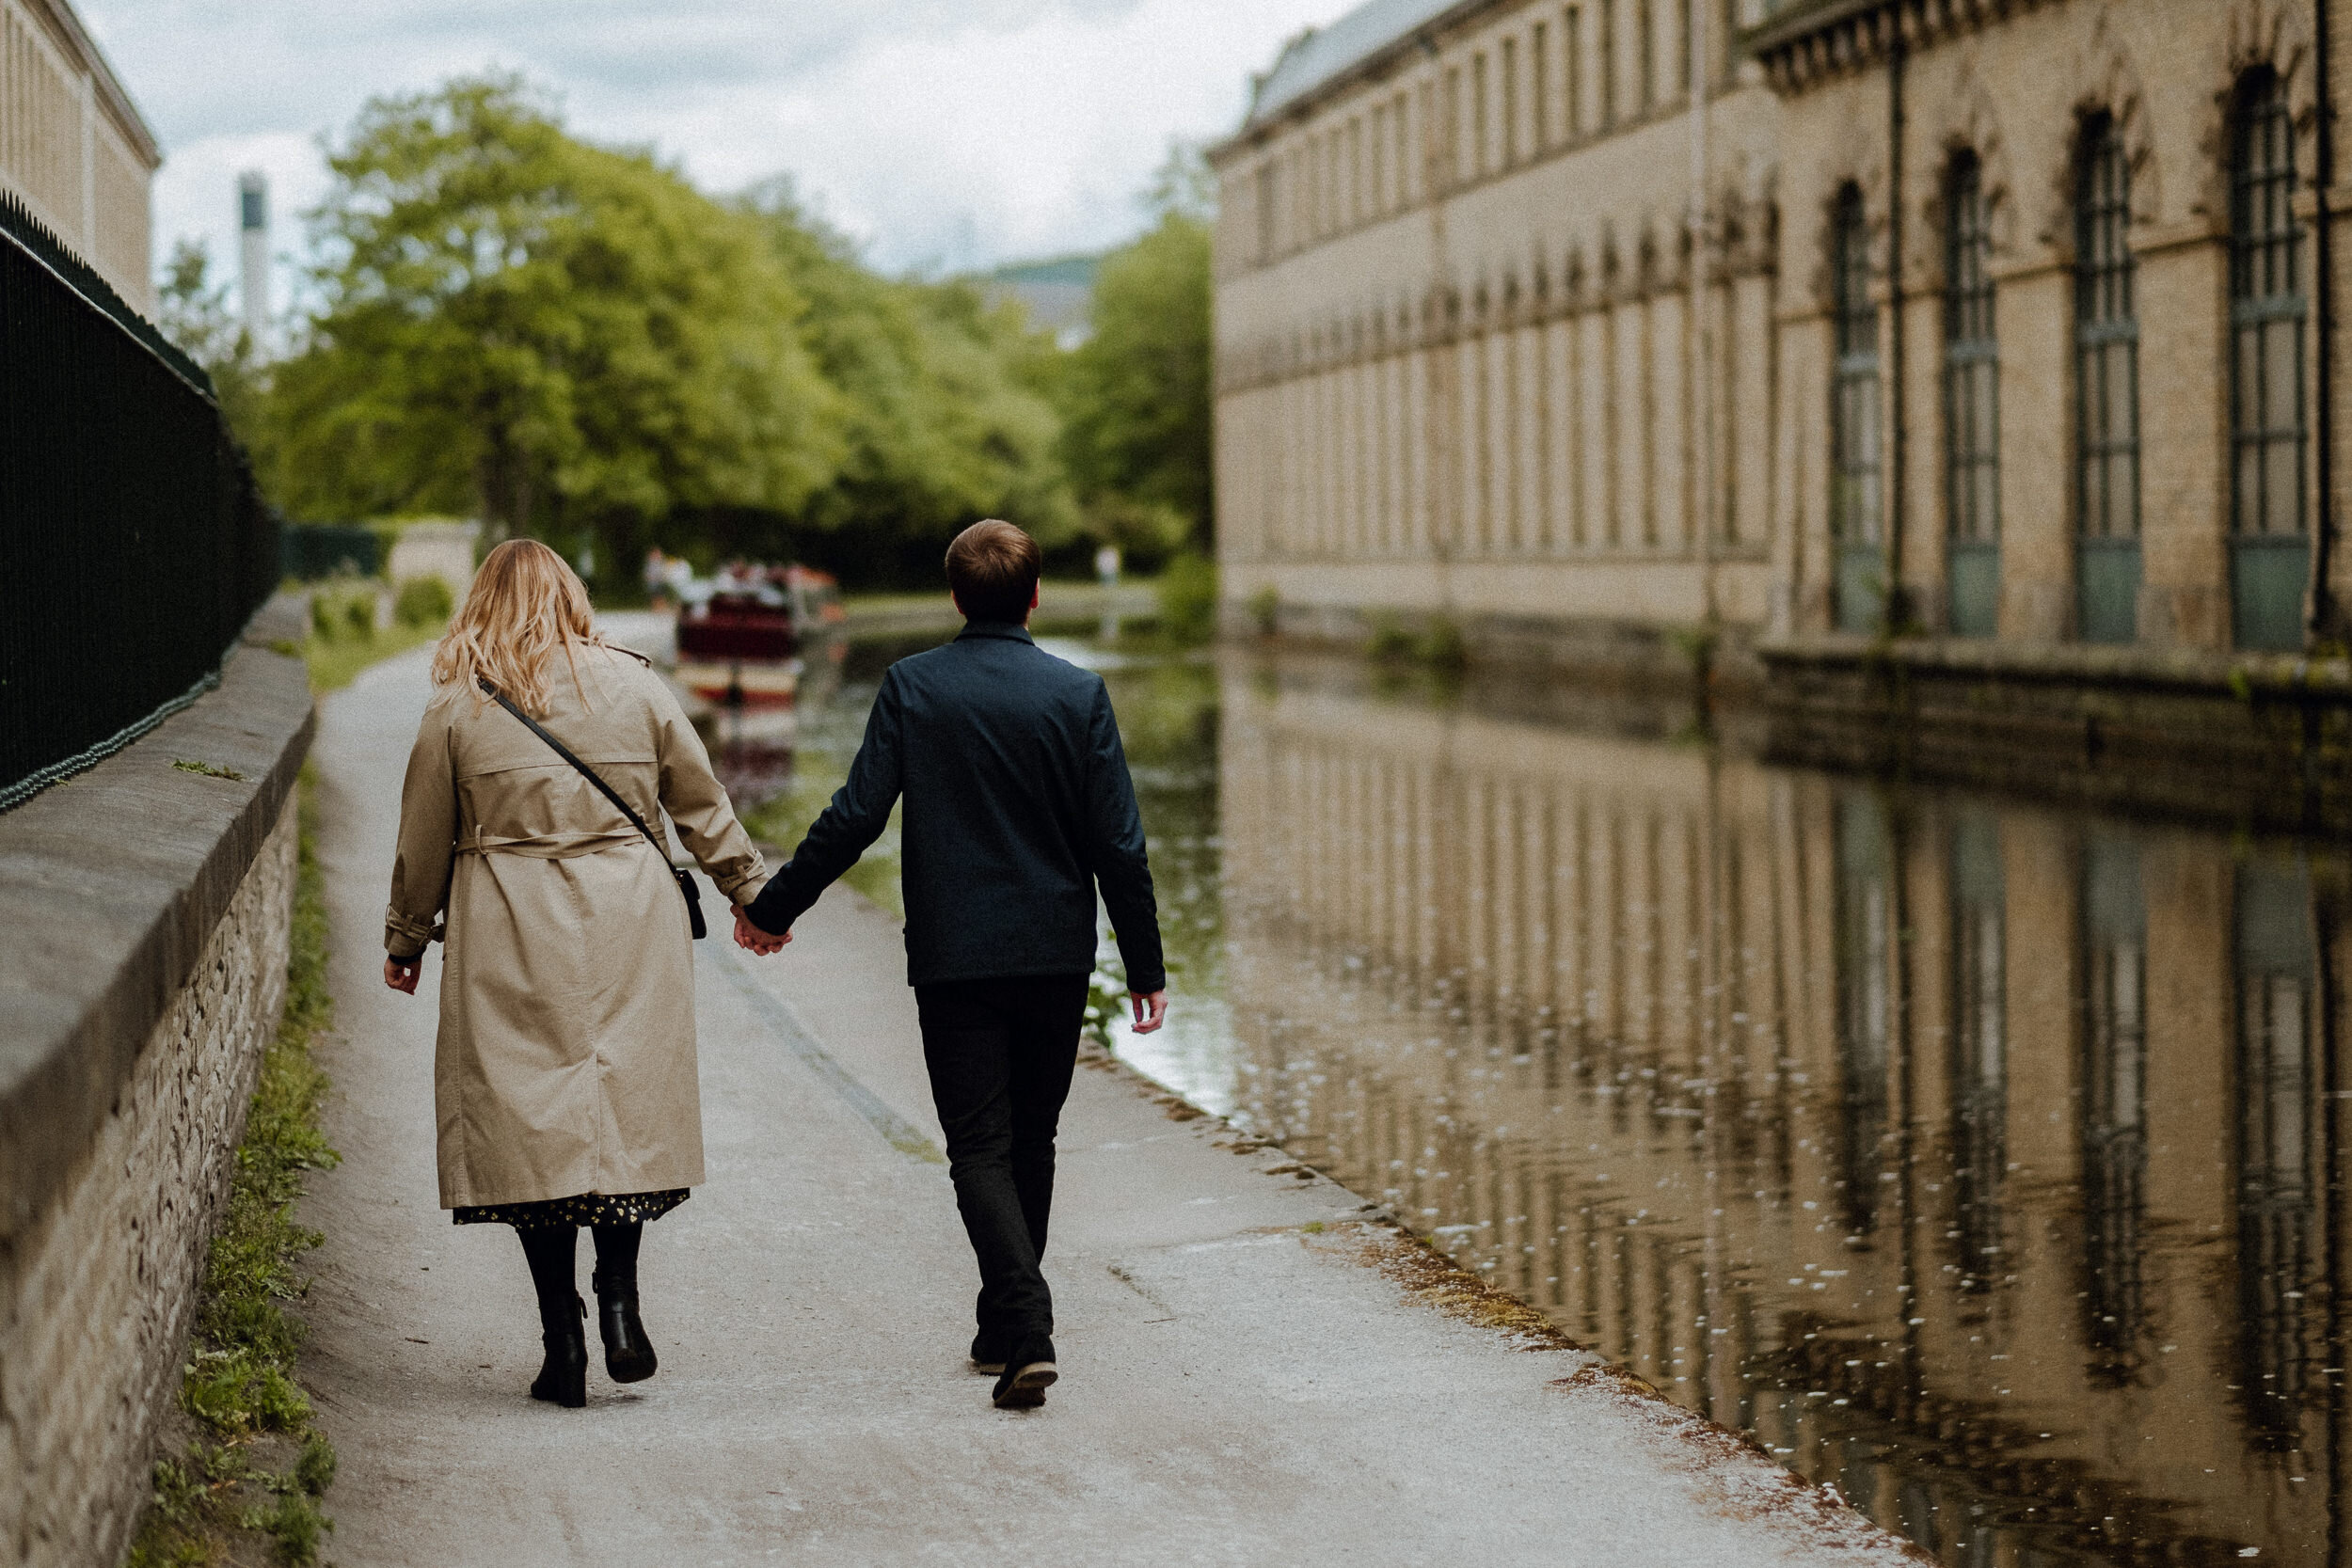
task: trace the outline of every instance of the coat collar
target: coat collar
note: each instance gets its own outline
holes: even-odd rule
[[[1020,623],[970,619],[957,638],[959,641],[969,639],[999,639],[1033,644],[1034,640],[1026,627]]]

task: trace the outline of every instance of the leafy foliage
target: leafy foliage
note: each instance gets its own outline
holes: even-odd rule
[[[789,520],[804,554],[860,581],[933,581],[945,542],[968,522],[992,515],[1015,518],[1050,546],[1073,534],[1076,515],[1055,451],[1060,427],[1056,409],[1035,386],[1053,346],[1014,307],[989,308],[970,284],[889,280],[861,265],[848,243],[802,211],[787,182],[771,182],[753,193],[743,205],[762,222],[775,255],[808,304],[803,341],[842,407],[843,450],[832,483]]]
[[[712,202],[648,153],[600,149],[575,139],[516,77],[458,78],[434,92],[373,100],[330,164],[336,183],[310,220],[323,261],[312,280],[323,303],[302,352],[275,369],[268,448],[273,492],[296,514],[367,515],[472,506],[492,532],[614,531],[681,507],[797,508],[832,479],[839,457],[841,409],[800,341],[805,306],[752,219]]]
[[[230,307],[230,284],[214,277],[209,246],[201,241],[182,240],[175,245],[157,289],[157,324],[167,337],[207,371],[230,427],[243,436],[252,425],[262,388],[254,343],[241,320]]]
[[[971,283],[880,277],[778,181],[715,201],[647,150],[599,147],[569,135],[549,101],[515,75],[487,74],[369,103],[329,159],[334,184],[309,219],[318,261],[308,281],[313,310],[282,361],[258,364],[199,247],[176,252],[163,289],[168,330],[214,371],[272,499],[297,518],[343,519],[449,513],[481,516],[490,538],[528,531],[576,556],[591,545],[605,595],[627,594],[648,544],[696,560],[797,556],[863,587],[935,584],[941,548],[956,530],[986,515],[1020,521],[1066,566],[1109,541],[1148,570],[1209,541],[1209,183],[1198,155],[1178,150],[1146,197],[1153,227],[1102,265],[1090,341],[1066,354],[1013,303],[993,304]]]
[[[1163,573],[1158,587],[1162,630],[1178,644],[1204,642],[1213,637],[1216,629],[1218,583],[1216,567],[1211,560],[1188,552],[1174,559]]]
[[[1205,549],[1213,536],[1211,469],[1211,233],[1204,182],[1196,155],[1179,149],[1155,181],[1151,201],[1158,215],[1152,230],[1105,259],[1097,276],[1092,305],[1092,336],[1072,353],[1058,378],[1057,396],[1065,422],[1063,451],[1072,477],[1095,512],[1113,497],[1129,506],[1160,507],[1181,519],[1190,544]]]

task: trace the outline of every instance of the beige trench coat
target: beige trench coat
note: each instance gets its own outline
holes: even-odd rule
[[[686,908],[663,857],[585,780],[501,706],[446,691],[428,708],[407,768],[385,941],[390,955],[422,952],[446,911],[446,950],[435,1076],[440,1204],[445,1208],[684,1188],[704,1180],[691,941]],[[732,902],[750,902],[764,879],[764,866],[669,687],[638,655],[592,647],[579,650],[580,687],[558,658],[545,726],[606,780],[658,833],[666,810],[686,847]],[[728,910],[706,905],[713,940],[723,940]]]

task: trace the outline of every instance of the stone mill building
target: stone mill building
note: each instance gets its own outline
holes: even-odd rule
[[[1481,656],[1642,671],[1710,647],[1717,674],[1759,680],[1820,709],[1865,641],[1934,671],[2081,689],[2150,674],[2214,689],[2266,653],[2340,653],[2347,569],[2333,547],[2344,393],[2334,339],[2332,148],[2320,107],[2344,19],[2320,0],[1374,0],[1290,43],[1257,84],[1245,125],[1211,153],[1222,185],[1216,261],[1218,547],[1233,620],[1339,640],[1449,625]]]

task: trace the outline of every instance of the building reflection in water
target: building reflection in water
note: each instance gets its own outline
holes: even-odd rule
[[[2330,1028],[2339,855],[1771,768],[1712,749],[1576,732],[1234,668],[1223,682],[1219,772],[1230,1000],[1241,1060],[1238,1113],[1437,1238],[1449,1251],[1688,1406],[1740,1429],[1952,1564],[2098,1563],[2345,1560]]]

